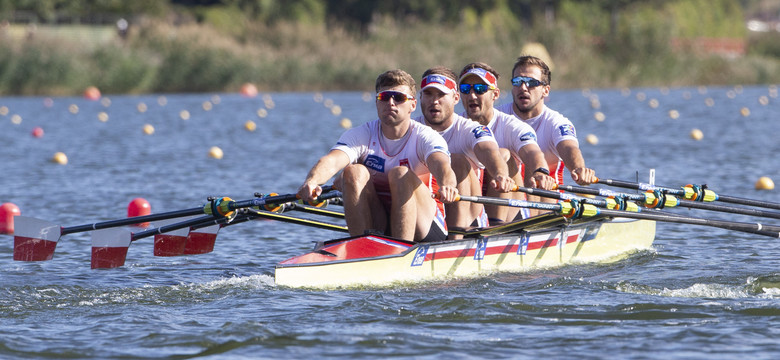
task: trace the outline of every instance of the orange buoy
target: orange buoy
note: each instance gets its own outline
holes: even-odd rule
[[[247,97],[254,97],[258,95],[258,90],[254,84],[250,83],[246,83],[242,85],[240,92],[242,96]]]
[[[13,217],[21,214],[19,208],[14,203],[7,202],[0,205],[0,234],[6,234],[10,235],[14,233],[14,221]]]
[[[84,93],[84,97],[89,100],[96,101],[100,99],[101,95],[101,94],[98,88],[94,86],[90,86],[85,89]]]
[[[32,136],[38,138],[39,138],[43,137],[44,133],[43,129],[40,127],[35,127],[32,131]]]
[[[127,211],[127,217],[133,217],[149,215],[151,212],[151,207],[148,201],[142,198],[135,198],[128,204]],[[146,222],[144,223],[134,224],[137,226],[144,227],[148,227],[150,223]]]

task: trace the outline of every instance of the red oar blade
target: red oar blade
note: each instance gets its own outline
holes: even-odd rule
[[[44,261],[52,259],[56,246],[61,234],[61,226],[49,222],[31,217],[17,216],[14,219],[15,226],[14,247],[13,259],[19,261]]]
[[[221,226],[219,224],[192,230],[189,233],[184,251],[184,254],[192,255],[199,254],[203,254],[212,252],[216,241],[217,234]]]
[[[154,256],[168,257],[169,256],[179,256],[184,254],[189,232],[189,227],[184,228],[172,231],[162,234],[158,234],[154,236]],[[155,222],[154,224],[157,228],[167,225],[180,222],[184,220],[190,220],[189,219],[169,219]]]
[[[132,235],[128,230],[120,228],[110,228],[92,232],[92,248],[91,269],[102,268],[112,268],[119,267],[124,265],[128,249],[132,239]]]

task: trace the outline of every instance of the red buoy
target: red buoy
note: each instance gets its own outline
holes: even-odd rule
[[[84,97],[89,100],[93,101],[97,101],[101,98],[101,94],[98,88],[94,86],[90,86],[85,89],[84,93]]]
[[[127,210],[127,216],[130,217],[143,216],[151,214],[151,207],[148,201],[142,198],[134,198],[129,204]],[[144,227],[148,227],[150,223],[146,222],[144,223],[136,224],[136,226]]]
[[[240,92],[242,96],[247,97],[253,97],[257,96],[258,92],[257,88],[254,84],[250,83],[246,83],[242,85]]]
[[[6,234],[10,235],[14,233],[14,216],[21,215],[19,208],[14,203],[7,202],[0,205],[0,234]]]
[[[32,131],[32,136],[38,138],[39,138],[43,137],[44,133],[43,129],[40,127],[35,127]]]

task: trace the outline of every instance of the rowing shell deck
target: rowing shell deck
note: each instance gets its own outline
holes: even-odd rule
[[[455,277],[472,277],[495,272],[511,271],[515,272],[592,262],[618,261],[633,252],[650,248],[655,236],[655,222],[646,220],[614,219],[596,219],[568,224],[561,217],[544,216],[504,226],[502,231],[513,230],[502,234],[491,234],[490,230],[466,234],[467,238],[452,241],[425,243],[415,243],[378,235],[366,235],[333,240],[318,243],[313,251],[283,261],[276,266],[275,277],[277,285],[294,287],[327,288],[365,286],[387,286],[396,283],[416,282]]]

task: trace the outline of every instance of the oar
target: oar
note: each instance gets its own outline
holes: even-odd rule
[[[574,219],[582,217],[589,217],[599,215],[637,219],[641,219],[717,227],[732,230],[762,235],[776,238],[780,238],[780,227],[765,225],[758,223],[748,223],[714,220],[663,213],[654,211],[636,212],[598,208],[590,204],[582,204],[577,199],[554,204],[534,202],[522,200],[475,196],[458,196],[457,201],[467,201],[485,204],[547,210],[552,211],[565,217]]]
[[[203,207],[161,213],[88,224],[67,227],[63,227],[47,221],[31,217],[21,216],[15,216],[14,252],[13,259],[19,261],[44,261],[52,259],[58,242],[61,237],[68,234],[123,226],[152,221],[164,220],[203,214]]]
[[[668,194],[680,196],[687,200],[708,202],[719,201],[736,204],[766,208],[780,210],[780,203],[757,200],[718,194],[711,190],[706,189],[706,185],[687,185],[679,189],[642,183],[636,183],[627,181],[611,179],[598,179],[598,183],[619,187],[641,190],[660,190]]]
[[[592,199],[590,198],[577,196],[572,194],[540,189],[521,187],[517,186],[512,190],[534,195],[561,200],[577,200],[583,203],[609,209],[622,210],[636,212],[640,211],[637,204],[633,202],[627,201],[623,198],[619,197],[608,197],[605,199]]]
[[[64,227],[41,219],[23,216],[15,216],[14,250],[13,259],[19,261],[44,261],[52,259],[58,242],[61,237],[68,234],[111,228],[152,221],[165,220],[198,215],[213,214],[212,209],[217,200],[211,200],[206,205],[195,208],[107,221],[68,227]],[[185,253],[199,253],[208,252],[208,242],[211,237],[207,231],[199,246],[186,250]],[[263,202],[269,204],[298,200],[294,194],[290,194],[272,198],[266,198]],[[323,186],[323,193],[331,192],[332,186]],[[215,216],[223,216],[226,214],[219,214]]]
[[[226,197],[214,200],[204,205],[202,211],[210,214],[208,215],[135,233],[132,233],[125,229],[109,228],[95,231],[92,235],[92,268],[111,268],[123,266],[125,261],[128,249],[132,241],[185,228],[200,228],[215,225],[223,225],[233,222],[237,223],[245,221],[257,216],[268,216],[264,210],[248,209],[248,213],[238,214],[234,211],[255,206],[259,207],[268,204],[275,204],[287,202],[297,198],[294,193],[236,202]],[[342,196],[340,192],[332,192],[321,195],[318,200]],[[170,246],[175,249],[165,255],[167,256],[178,255],[179,247]]]
[[[567,191],[601,196],[620,197],[635,201],[641,202],[645,207],[652,208],[683,207],[737,214],[780,219],[780,213],[769,211],[731,206],[723,205],[715,203],[707,203],[695,201],[679,199],[673,195],[669,194],[665,194],[663,190],[659,189],[648,190],[644,193],[640,194],[633,194],[616,192],[606,189],[602,189],[578,186],[574,185],[558,185],[558,189]]]
[[[137,233],[133,233],[124,228],[110,228],[97,230],[92,233],[92,247],[91,266],[93,269],[98,268],[111,268],[123,266],[126,258],[127,252],[131,242],[140,239],[147,237],[170,232],[175,230],[187,228],[188,229],[192,226],[204,226],[216,224],[226,219],[217,218],[207,215],[143,231]]]

